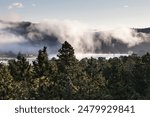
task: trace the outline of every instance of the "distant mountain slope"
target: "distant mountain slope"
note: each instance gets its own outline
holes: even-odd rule
[[[114,35],[114,31],[107,33],[109,32],[97,31],[89,32],[85,32],[79,36],[73,33],[66,32],[65,28],[67,28],[65,26],[60,28],[54,25],[55,26],[47,25],[41,26],[41,24],[28,22],[5,22],[0,20],[0,52],[4,52],[8,51],[16,52],[16,50],[26,52],[31,53],[36,51],[43,46],[47,46],[49,50],[50,53],[56,53],[65,39],[74,46],[76,52],[91,53],[127,53],[130,51],[132,51],[139,54],[143,54],[146,52],[150,52],[150,28],[140,29],[128,29],[128,32],[124,34],[124,32],[119,32]],[[14,38],[14,42],[10,43],[9,42],[10,42],[12,37]],[[7,40],[9,44],[7,44],[7,42],[3,43],[4,39]],[[16,40],[20,39],[20,42],[15,42],[15,38]],[[8,48],[4,48],[7,47],[3,45],[9,45]],[[129,32],[129,36],[125,37]],[[9,40],[8,36],[11,35]],[[10,46],[11,47],[9,51],[9,47]],[[56,29],[58,28],[59,30]]]
[[[146,33],[150,34],[150,28],[142,28],[140,29],[135,29],[136,31],[142,33]]]

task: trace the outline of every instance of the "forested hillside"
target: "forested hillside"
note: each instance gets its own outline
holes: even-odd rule
[[[94,99],[98,100],[105,99],[103,100],[118,99],[124,100],[131,99],[150,99],[150,54],[148,53],[142,56],[139,56],[135,54],[128,56],[124,56],[117,58],[112,58],[108,60],[101,57],[97,59],[93,58],[85,58],[80,61],[76,59],[73,47],[66,41],[62,44],[62,48],[58,51],[57,58],[48,59],[47,49],[45,46],[43,49],[39,50],[37,58],[31,65],[21,53],[19,53],[16,60],[9,60],[8,65],[0,64],[0,99],[19,99],[41,100],[45,99],[48,100],[52,100],[57,99],[64,100],[69,99],[67,100],[75,99],[81,100],[83,99],[90,100]]]

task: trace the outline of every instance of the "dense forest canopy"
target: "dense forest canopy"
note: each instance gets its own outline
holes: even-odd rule
[[[22,55],[24,54],[19,53],[16,60],[10,60],[7,65],[0,63],[0,99],[29,99],[44,100],[42,99],[51,100],[57,99],[62,100],[70,99],[79,100],[86,99],[90,100],[94,99],[98,100],[105,99],[103,100],[118,99],[124,100],[131,99],[150,99],[150,54],[148,53],[142,56],[139,56],[135,54],[128,56],[122,56],[118,58],[113,58],[107,59],[100,57],[98,59],[92,58],[84,58],[80,60],[77,60],[74,52],[74,48],[66,41],[62,44],[62,48],[58,50],[57,58],[48,59],[47,49],[45,46],[43,49],[39,50],[37,58],[33,63],[34,64],[29,64],[28,60]]]

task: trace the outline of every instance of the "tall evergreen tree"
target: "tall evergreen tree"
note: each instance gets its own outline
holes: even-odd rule
[[[59,53],[57,55],[59,59],[61,62],[62,63],[66,65],[73,65],[75,63],[76,59],[74,54],[74,50],[72,46],[66,41],[62,44],[62,48],[58,50]]]
[[[74,50],[72,46],[66,41],[62,44],[62,48],[57,52],[59,52],[57,56],[58,56],[58,72],[59,70],[58,80],[57,80],[60,86],[60,88],[59,88],[61,93],[60,97],[64,98],[65,99],[71,99],[73,94],[74,93],[76,89],[74,85],[74,81],[77,77],[76,78],[78,71],[78,63],[76,58],[74,54]],[[66,91],[66,96],[65,94]]]
[[[11,74],[15,80],[25,80],[23,81],[29,80],[30,75],[31,77],[30,70],[31,66],[25,57],[20,53],[19,53],[17,57],[17,60],[11,60],[8,62],[9,66],[8,65]]]
[[[49,63],[48,61],[50,60],[48,60],[47,47],[44,47],[43,50],[39,50],[38,56],[36,60],[36,61],[33,62],[33,67],[35,76],[38,77],[47,76],[48,75]]]
[[[13,89],[13,79],[8,70],[7,67],[1,64],[0,65],[0,100],[3,99],[1,100],[8,99],[13,99],[13,92],[14,94]]]

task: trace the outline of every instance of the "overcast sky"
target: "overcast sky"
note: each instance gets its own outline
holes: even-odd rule
[[[100,27],[115,27],[119,26],[134,27],[149,27],[150,25],[150,0],[0,0],[0,18],[4,20],[14,20],[12,21],[19,20],[30,21],[37,22],[45,19],[70,20],[75,20],[95,26]]]

